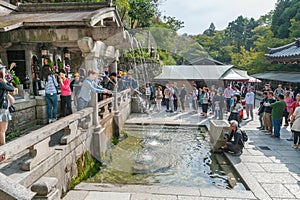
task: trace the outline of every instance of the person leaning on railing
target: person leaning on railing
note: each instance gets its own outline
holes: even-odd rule
[[[97,72],[93,70],[91,70],[88,72],[88,76],[84,81],[81,88],[80,92],[78,96],[77,109],[77,111],[79,111],[85,108],[88,104],[91,99],[91,92],[102,93],[111,94],[111,91],[110,91],[99,86],[95,81],[95,80],[97,77]]]

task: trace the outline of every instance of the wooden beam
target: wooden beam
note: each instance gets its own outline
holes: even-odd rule
[[[76,42],[82,38],[88,36],[86,37],[91,37],[96,41],[100,40],[101,41],[105,40],[114,35],[118,34],[124,30],[122,27],[80,27],[76,28],[51,28],[29,29],[22,29],[14,30],[7,32],[0,32],[0,43],[6,43],[13,42],[11,43],[28,42],[35,42],[39,43],[54,42]]]

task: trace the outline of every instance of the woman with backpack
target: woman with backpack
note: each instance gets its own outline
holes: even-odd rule
[[[49,66],[45,64],[43,68],[41,81],[44,86],[45,90],[45,97],[47,105],[47,111],[48,123],[51,123],[56,121],[57,120],[57,116],[58,98],[58,94],[57,90],[58,84],[56,76],[53,74],[52,73]]]

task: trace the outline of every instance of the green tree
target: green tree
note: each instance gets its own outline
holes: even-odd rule
[[[182,28],[184,27],[184,22],[176,19],[175,17],[165,16],[163,16],[163,20],[164,22],[162,24],[163,27],[167,27],[166,28],[176,32],[177,31]]]
[[[272,20],[271,29],[276,37],[281,38],[288,38],[290,35],[291,20],[294,19],[297,21],[300,21],[300,1],[298,0],[278,0],[274,13]]]
[[[155,15],[158,14],[158,0],[129,0],[130,10],[129,8],[128,15],[130,19],[130,29],[138,28],[149,27],[152,25],[152,21]]]
[[[257,21],[260,27],[261,26],[271,26],[273,14],[274,14],[274,11],[273,10],[264,15],[260,16],[260,17]]]
[[[211,23],[208,29],[206,29],[203,33],[203,35],[212,36],[214,36],[216,29],[215,25],[213,24],[215,23]]]
[[[250,19],[240,16],[234,21],[229,23],[225,31],[228,38],[231,42],[231,44],[237,46],[237,48],[239,48],[243,46],[249,49],[253,46],[252,45],[248,43],[247,38],[250,38],[252,35],[252,30],[259,25],[258,24],[253,18]]]
[[[118,10],[120,17],[124,24],[125,20],[127,20],[128,12],[129,8],[130,10],[130,5],[128,1],[129,0],[114,0],[114,4],[115,4]]]
[[[293,38],[299,38],[300,36],[300,21],[296,21],[296,19],[291,19],[291,21],[290,19],[291,25],[289,29],[290,33],[290,37]]]

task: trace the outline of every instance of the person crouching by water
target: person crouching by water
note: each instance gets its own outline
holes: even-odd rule
[[[242,154],[242,150],[244,146],[242,139],[242,133],[240,129],[238,127],[238,122],[235,120],[231,120],[230,123],[230,129],[231,131],[229,135],[225,135],[226,143],[225,145],[220,148],[225,152],[233,153],[233,155],[240,155]]]
[[[14,91],[14,87],[9,83],[7,81],[5,78],[6,73],[5,66],[0,64],[0,146],[5,144],[6,143],[5,138],[5,134],[7,130],[8,126],[8,121],[11,120],[11,116],[9,110],[8,111],[9,105],[14,103],[14,98],[9,95],[8,92],[12,92]],[[0,157],[0,161],[4,160],[5,159],[5,155],[1,155]]]
[[[82,85],[82,87],[78,96],[77,109],[77,111],[79,111],[85,108],[88,104],[91,99],[91,93],[92,91],[98,93],[112,94],[112,92],[99,86],[95,81],[95,80],[97,77],[97,72],[93,70],[89,70],[91,71],[88,71],[88,76],[84,81]]]

